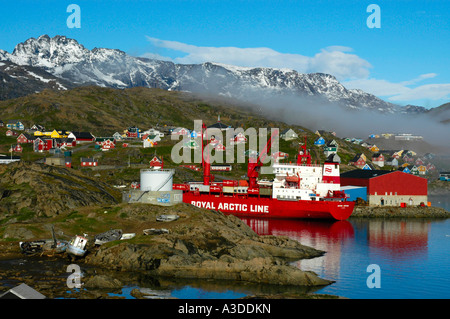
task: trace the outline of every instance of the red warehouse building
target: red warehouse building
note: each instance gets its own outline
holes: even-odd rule
[[[408,205],[418,205],[427,203],[427,179],[399,171],[375,170],[353,170],[341,174],[341,186],[362,186],[367,187],[367,200],[371,206],[385,205],[390,206],[401,206],[402,202]]]

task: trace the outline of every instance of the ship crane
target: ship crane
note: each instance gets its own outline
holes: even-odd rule
[[[269,139],[264,148],[256,160],[253,158],[249,158],[247,174],[247,176],[249,180],[249,189],[256,188],[260,187],[257,183],[257,179],[259,175],[260,168],[268,153],[267,153],[269,148],[271,148],[272,144],[272,139],[278,136],[278,129],[274,131],[274,132]],[[262,154],[264,156],[261,158]]]
[[[297,155],[297,165],[305,164],[310,165],[311,163],[311,156],[309,150],[306,149],[307,141],[307,137],[305,134],[305,143],[299,147],[299,152]]]

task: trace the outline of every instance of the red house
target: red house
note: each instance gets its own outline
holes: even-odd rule
[[[372,163],[379,166],[379,167],[383,167],[385,163],[385,158],[383,154],[379,153],[375,153],[372,157]]]
[[[115,148],[115,144],[112,140],[108,139],[105,140],[101,142],[101,146],[103,151],[107,151],[111,149],[114,149]]]
[[[149,162],[150,168],[157,169],[163,169],[163,162],[162,158],[159,158],[159,157],[155,155],[151,161]]]
[[[22,144],[23,144],[34,143],[32,142],[36,139],[35,137],[30,135],[26,133],[22,133],[18,136],[17,141],[17,143]]]
[[[89,132],[71,132],[68,136],[68,138],[72,138],[76,140],[78,143],[81,142],[91,142],[95,140],[95,137]]]
[[[366,162],[363,156],[358,156],[358,155],[354,157],[352,161],[349,162],[349,165],[352,165],[358,168],[362,169],[366,164]]]
[[[72,158],[70,157],[65,157],[65,166],[69,168],[72,168]]]
[[[98,166],[98,161],[92,158],[81,158],[81,166],[84,167],[91,167]]]
[[[17,133],[13,131],[10,129],[6,131],[6,136],[17,136]]]
[[[9,152],[13,152],[22,153],[23,149],[21,145],[19,144],[15,144],[17,145],[12,145],[12,146],[9,151]]]
[[[411,205],[418,205],[427,203],[427,179],[417,176],[399,171],[375,170],[353,170],[341,174],[341,186],[360,186],[367,187],[367,198],[371,206],[383,205],[392,206],[399,206],[403,203]]]
[[[237,144],[246,143],[247,142],[247,138],[245,136],[242,132],[240,132],[234,136],[230,141],[233,146],[233,144]]]
[[[35,139],[33,143],[33,148],[34,152],[41,152],[48,151],[54,147],[54,140],[50,138],[44,139],[38,137],[38,138]]]

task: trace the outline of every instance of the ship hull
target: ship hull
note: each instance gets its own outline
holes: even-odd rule
[[[354,202],[350,201],[331,201],[326,200],[322,201],[307,201],[303,200],[295,201],[291,201],[260,197],[230,196],[207,194],[197,194],[190,192],[183,193],[183,202],[207,209],[220,211],[227,214],[232,214],[237,216],[263,218],[292,219],[323,219],[346,220],[352,214],[354,206]]]

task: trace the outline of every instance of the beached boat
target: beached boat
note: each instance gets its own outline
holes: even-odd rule
[[[102,233],[95,235],[94,240],[95,240],[94,244],[97,245],[101,245],[108,242],[116,240],[120,240],[123,234],[122,230],[120,229],[113,229],[115,230],[110,230],[103,233]]]
[[[157,221],[164,222],[174,221],[180,218],[179,217],[179,216],[175,214],[164,214],[166,215],[161,215],[156,218]]]
[[[134,238],[136,234],[134,233],[125,233],[121,236],[120,240],[125,240]]]
[[[78,235],[74,236],[67,246],[66,252],[71,255],[81,257],[85,255],[87,251],[86,248],[87,242],[88,244],[88,239],[82,236]]]

